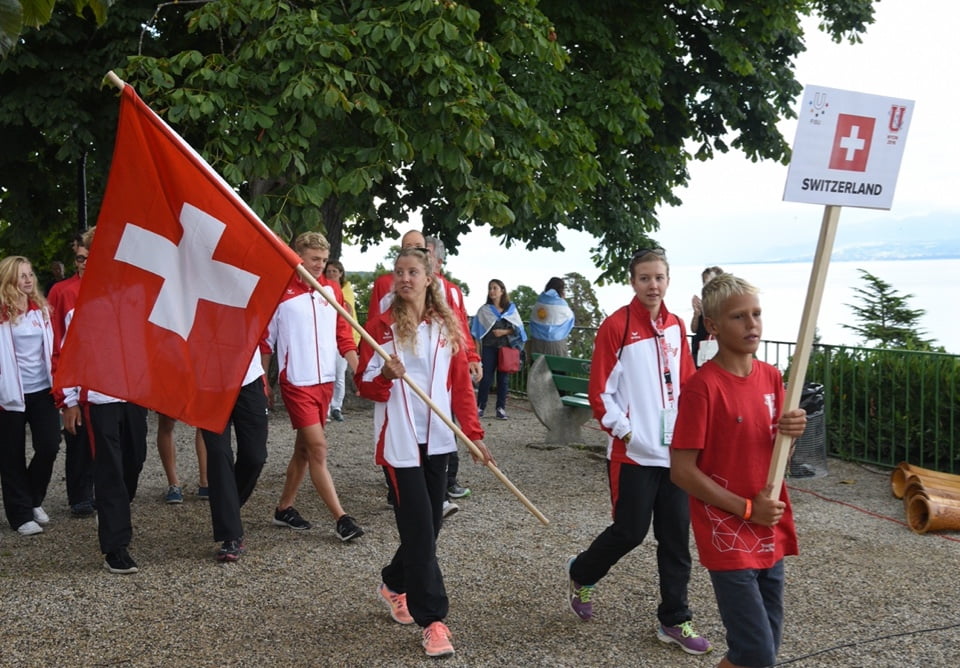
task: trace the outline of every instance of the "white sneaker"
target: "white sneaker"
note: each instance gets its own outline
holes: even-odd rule
[[[17,530],[22,536],[29,536],[38,534],[43,532],[43,528],[36,522],[31,520],[21,525]]]
[[[456,504],[446,499],[443,504],[443,517],[446,517],[455,513],[459,510],[459,506]]]
[[[47,514],[42,507],[34,507],[33,510],[33,517],[35,522],[41,525],[46,525],[50,522],[50,518]]]

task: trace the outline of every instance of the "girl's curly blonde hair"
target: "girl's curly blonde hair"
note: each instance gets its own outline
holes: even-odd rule
[[[18,287],[19,274],[23,264],[33,265],[29,259],[23,256],[9,256],[0,261],[0,322],[9,320],[15,322],[23,315],[19,306],[22,294]],[[38,282],[35,279],[33,290],[27,295],[28,303],[32,301],[40,307],[43,312],[45,321],[49,318],[47,303],[38,286]]]
[[[417,248],[404,248],[399,252],[397,259],[404,257],[414,257],[433,280],[427,285],[424,317],[427,321],[440,323],[445,329],[447,338],[453,354],[458,351],[463,339],[459,323],[446,301],[440,287],[440,282],[434,274],[432,263],[427,252]],[[394,298],[391,308],[391,314],[395,323],[399,346],[412,348],[416,340],[417,328],[420,324],[408,311],[404,303],[399,298]]]

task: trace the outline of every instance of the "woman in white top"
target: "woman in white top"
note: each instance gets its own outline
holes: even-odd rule
[[[457,447],[455,434],[402,379],[405,373],[442,411],[452,411],[465,434],[476,443],[485,461],[494,461],[482,440],[484,433],[477,416],[464,338],[460,327],[438,287],[427,253],[423,249],[405,248],[397,256],[394,273],[394,301],[388,310],[365,323],[367,331],[391,356],[387,362],[362,340],[356,382],[361,395],[376,402],[374,420],[377,464],[382,465],[395,500],[394,512],[401,543],[389,565],[383,568],[379,596],[388,604],[392,618],[400,624],[416,623],[423,628],[423,647],[429,656],[453,655],[450,633],[443,621],[448,611],[448,600],[436,554],[436,539],[441,526],[448,456]]]
[[[0,433],[3,437],[0,453],[0,479],[5,513],[10,526],[23,535],[41,534],[49,519],[42,506],[50,480],[60,441],[60,420],[51,390],[52,385],[51,362],[53,332],[49,309],[39,289],[30,261],[23,256],[10,256],[0,261]],[[29,423],[34,455],[28,465],[26,458],[26,427]]]

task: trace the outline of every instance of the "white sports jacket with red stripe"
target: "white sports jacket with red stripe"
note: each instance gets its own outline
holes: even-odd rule
[[[661,305],[663,343],[651,322],[650,313],[635,297],[627,306],[622,307],[603,321],[597,332],[592,360],[588,394],[595,418],[609,435],[607,454],[609,460],[641,465],[667,467],[671,464],[669,447],[662,444],[662,413],[670,404],[665,370],[669,370],[670,381],[673,388],[673,408],[676,409],[681,387],[695,371],[683,322]],[[621,440],[630,432],[632,436],[629,444]]]

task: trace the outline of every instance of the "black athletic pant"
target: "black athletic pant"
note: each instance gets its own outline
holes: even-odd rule
[[[692,619],[687,596],[691,567],[689,544],[689,503],[687,494],[670,481],[670,468],[623,464],[608,462],[608,474],[614,508],[614,522],[597,537],[586,551],[579,555],[571,566],[570,575],[580,585],[592,585],[602,579],[621,558],[644,541],[652,520],[656,539],[660,592],[660,602],[657,613],[659,621],[666,626],[673,626]]]
[[[94,470],[88,435],[85,429],[78,429],[76,436],[63,429],[65,445],[65,471],[66,487],[68,504],[72,507],[85,502],[93,502]]]
[[[147,409],[127,402],[85,405],[84,414],[94,460],[94,486],[98,516],[98,532],[101,551],[106,554],[129,546],[132,536],[132,526],[130,505],[136,494],[139,477],[146,457]]]
[[[406,593],[408,609],[416,623],[422,627],[444,619],[448,612],[449,604],[436,553],[436,539],[442,524],[442,508],[446,490],[447,454],[431,456],[426,455],[427,445],[420,444],[421,467],[407,468],[384,467],[388,482],[395,499],[394,512],[401,543],[392,560],[381,572],[383,582],[394,592]]]
[[[11,528],[16,529],[23,524],[33,520],[33,508],[41,505],[46,495],[54,464],[59,448],[59,414],[49,389],[25,394],[25,411],[0,411],[0,483],[5,513]],[[26,427],[29,423],[34,454],[28,465],[26,458]]]
[[[201,430],[207,452],[208,462],[209,499],[214,537],[215,541],[239,540],[244,534],[240,513],[240,509],[253,492],[267,457],[268,412],[262,377],[241,388],[225,431],[218,433]],[[236,434],[237,450],[235,461],[231,445],[230,430],[231,424]]]
[[[457,483],[457,480],[459,468],[459,456],[457,451],[449,453],[446,482],[448,488]]]

